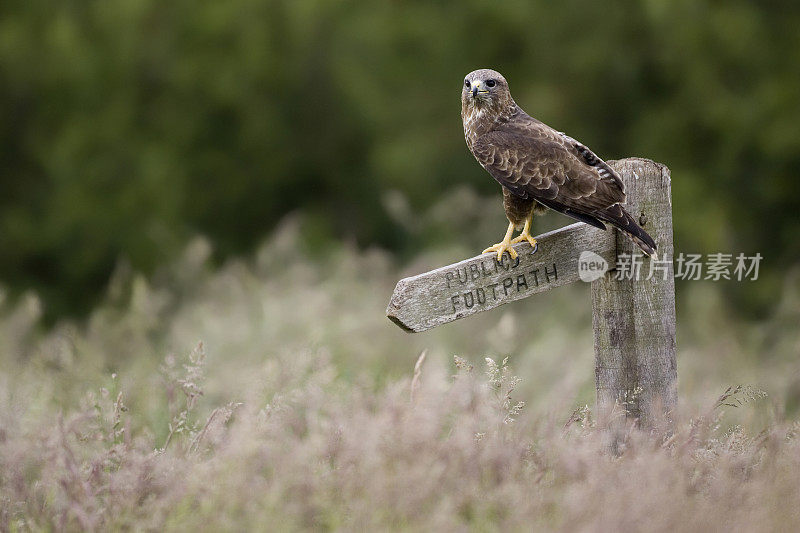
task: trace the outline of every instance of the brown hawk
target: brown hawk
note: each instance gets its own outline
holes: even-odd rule
[[[502,186],[505,210],[509,225],[503,241],[488,248],[483,253],[496,252],[498,261],[507,250],[513,259],[518,255],[511,245],[526,240],[536,249],[536,241],[530,233],[533,214],[552,209],[599,228],[606,229],[606,222],[625,232],[647,255],[654,255],[656,243],[634,220],[622,206],[626,199],[623,183],[616,172],[584,145],[525,113],[513,100],[506,79],[495,70],[481,69],[466,75],[462,91],[462,119],[467,145],[476,159]],[[512,240],[513,230],[524,224],[521,234]]]

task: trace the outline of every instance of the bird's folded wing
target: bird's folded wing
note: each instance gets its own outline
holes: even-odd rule
[[[473,153],[480,163],[497,181],[522,198],[533,198],[556,210],[590,214],[594,212],[625,201],[624,187],[620,178],[611,168],[584,146],[573,139],[539,123],[532,123],[528,125],[510,125],[480,136],[473,145]]]

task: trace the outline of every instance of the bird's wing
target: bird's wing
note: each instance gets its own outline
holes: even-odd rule
[[[593,218],[611,206],[625,201],[624,185],[614,170],[582,144],[525,115],[477,138],[473,145],[473,153],[484,168],[500,183],[519,197],[532,198],[551,208],[584,220],[583,214]]]
[[[525,115],[506,123],[492,131],[478,137],[472,146],[473,154],[487,171],[499,182],[517,196],[534,199],[545,206],[602,229],[606,229],[604,222],[610,223],[624,231],[649,255],[655,254],[656,243],[620,205],[625,202],[624,184],[618,174],[587,148],[573,139]]]

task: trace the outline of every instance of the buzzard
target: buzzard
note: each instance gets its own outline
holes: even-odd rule
[[[527,240],[535,250],[537,241],[530,234],[533,215],[552,209],[602,229],[609,223],[624,232],[648,255],[655,254],[656,244],[622,206],[626,199],[623,182],[615,171],[583,144],[528,115],[513,101],[506,79],[495,70],[481,69],[469,73],[464,80],[462,91],[462,118],[467,146],[476,159],[502,187],[505,212],[510,224],[502,241],[488,248],[482,253],[496,253],[499,262],[506,250],[513,259],[518,255],[510,245]],[[520,235],[512,239],[513,231],[522,224],[523,228]]]

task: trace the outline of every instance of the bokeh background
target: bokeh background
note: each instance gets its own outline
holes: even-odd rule
[[[139,0],[64,2],[8,0],[0,8],[0,281],[14,297],[31,289],[43,298],[46,318],[83,317],[102,297],[112,274],[121,264],[150,275],[184,248],[189,239],[201,234],[211,240],[216,262],[250,253],[287,213],[303,212],[302,242],[317,250],[345,241],[392,251],[402,263],[424,248],[453,242],[481,248],[500,237],[504,224],[500,207],[488,233],[464,212],[423,233],[413,221],[442,198],[466,187],[480,195],[499,195],[499,188],[475,163],[464,145],[459,113],[462,76],[477,67],[495,67],[507,76],[516,99],[529,113],[589,145],[606,160],[641,155],[669,165],[673,174],[676,252],[760,252],[764,257],[759,284],[730,284],[725,293],[741,312],[764,317],[776,300],[784,274],[800,259],[800,187],[796,184],[800,170],[800,7],[791,1],[618,1],[611,4],[573,0],[553,4],[543,1],[358,2],[254,0],[156,2]]]
[[[800,530],[800,512],[784,502],[800,500],[800,129],[800,3],[771,0],[486,1],[207,0],[5,0],[0,3],[0,531],[189,530],[250,531],[272,523],[285,530],[566,531]],[[507,76],[516,99],[530,114],[582,141],[607,160],[639,155],[671,167],[676,253],[763,255],[758,281],[685,281],[677,284],[679,405],[673,433],[659,441],[633,433],[622,457],[610,458],[604,428],[591,417],[595,393],[589,286],[577,283],[412,336],[385,319],[385,308],[396,280],[474,255],[500,237],[506,226],[499,187],[475,162],[463,142],[459,97],[464,74],[479,67],[495,67]],[[551,213],[536,220],[537,233],[571,222]]]

